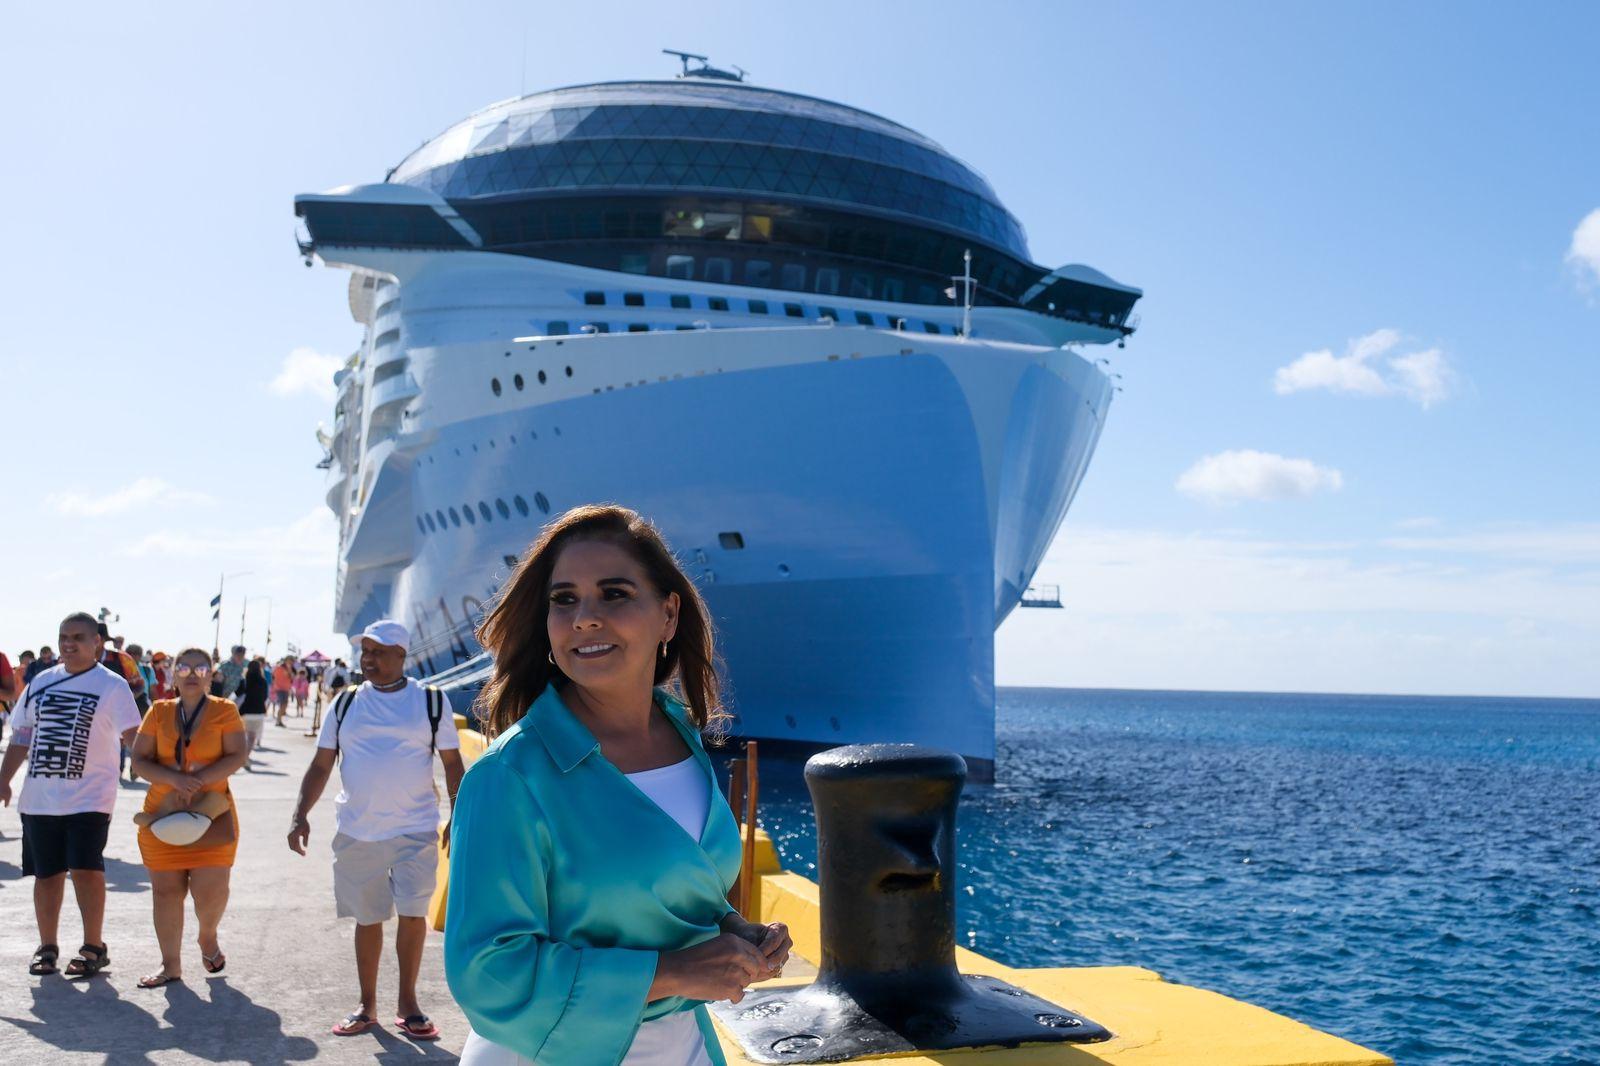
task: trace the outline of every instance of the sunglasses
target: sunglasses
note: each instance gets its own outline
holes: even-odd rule
[[[179,663],[174,668],[174,673],[178,678],[197,677],[203,677],[209,674],[212,669],[210,665],[198,665],[186,663]]]

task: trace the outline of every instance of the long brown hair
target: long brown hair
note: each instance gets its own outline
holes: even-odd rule
[[[685,703],[691,720],[704,733],[716,734],[728,716],[722,711],[712,621],[701,595],[678,564],[657,528],[637,513],[621,506],[607,504],[577,506],[549,523],[523,557],[476,631],[477,641],[493,655],[495,672],[477,700],[485,734],[491,739],[520,720],[547,685],[566,679],[550,658],[552,651],[548,636],[549,590],[556,559],[567,545],[580,541],[604,541],[627,551],[643,569],[661,597],[676,592],[681,603],[676,630],[665,657],[656,660],[653,684],[670,686]]]

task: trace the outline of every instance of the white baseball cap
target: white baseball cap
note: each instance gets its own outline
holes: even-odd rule
[[[380,644],[405,648],[409,646],[409,634],[407,628],[400,622],[389,619],[381,619],[370,624],[362,631],[361,638],[371,639]]]

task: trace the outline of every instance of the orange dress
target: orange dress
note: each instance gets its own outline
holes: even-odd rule
[[[238,826],[237,811],[226,779],[206,786],[204,791],[219,791],[227,795],[235,827],[234,840],[216,847],[204,848],[171,845],[159,840],[146,826],[138,829],[138,843],[146,866],[152,870],[182,870],[204,867],[233,865],[237,846]],[[190,772],[196,772],[224,756],[223,738],[226,734],[244,731],[244,725],[236,706],[231,700],[207,695],[207,703],[196,722],[185,754]],[[155,737],[155,759],[166,767],[175,768],[179,732],[177,700],[155,701],[144,717],[138,733]],[[146,795],[144,811],[155,811],[172,789],[171,785],[152,783]]]

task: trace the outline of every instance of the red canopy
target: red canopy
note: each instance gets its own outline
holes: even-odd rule
[[[325,663],[331,661],[319,650],[315,650],[300,659],[305,663]]]

